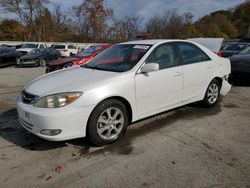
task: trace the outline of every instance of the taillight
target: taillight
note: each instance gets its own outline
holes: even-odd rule
[[[69,50],[67,49],[62,50],[65,52],[66,52]]]
[[[219,51],[217,53],[218,56],[222,57],[222,53],[223,52]]]

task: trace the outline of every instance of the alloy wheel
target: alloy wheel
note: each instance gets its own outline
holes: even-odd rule
[[[97,123],[97,132],[100,137],[105,140],[113,140],[117,138],[121,132],[123,128],[124,124],[124,116],[121,110],[115,107],[111,107],[104,110],[99,117]]]
[[[215,83],[213,83],[209,86],[208,91],[207,97],[210,104],[212,104],[216,102],[219,94],[219,88],[217,84]]]

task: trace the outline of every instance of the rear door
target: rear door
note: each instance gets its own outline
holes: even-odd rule
[[[182,97],[183,79],[182,69],[177,58],[176,49],[174,43],[167,43],[157,46],[148,57],[144,63],[159,63],[160,70],[154,72],[144,73],[138,73],[135,77],[136,97],[137,105],[137,109],[139,117],[141,118],[161,112],[171,108],[171,107],[180,105],[182,101]]]
[[[178,52],[180,57],[182,61],[183,73],[184,77],[183,100],[184,103],[196,101],[198,99],[200,99],[200,97],[212,79],[213,78],[214,64],[208,55],[204,52],[197,46],[194,44],[187,42],[178,42],[177,44],[178,48]]]

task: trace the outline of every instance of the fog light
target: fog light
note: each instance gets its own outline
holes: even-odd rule
[[[44,129],[40,131],[41,134],[49,136],[54,136],[60,134],[62,131],[59,129]]]

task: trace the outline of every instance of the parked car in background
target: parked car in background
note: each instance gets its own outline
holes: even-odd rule
[[[250,76],[250,46],[249,46],[243,50],[239,52],[239,54],[231,56],[230,59],[231,63],[232,75],[235,76],[246,75]]]
[[[114,45],[98,55],[83,66],[76,68],[71,68],[44,75],[38,79],[32,81],[24,87],[22,93],[17,99],[17,109],[20,124],[26,129],[32,133],[42,138],[53,141],[65,140],[82,137],[87,137],[93,143],[99,146],[112,143],[118,140],[125,132],[129,124],[147,117],[194,102],[201,101],[205,106],[210,107],[214,106],[218,101],[220,95],[226,95],[232,87],[227,81],[229,75],[231,71],[229,59],[222,58],[217,55],[200,44],[183,40],[143,40],[139,41],[133,41]]]
[[[110,44],[107,44],[103,45],[95,45],[90,47],[79,53],[73,57],[64,58],[48,62],[48,67],[47,65],[46,73],[50,72],[64,68],[74,67],[85,64],[87,62],[98,54],[111,46]]]
[[[18,60],[22,55],[19,51],[18,53],[15,48],[11,48],[1,47],[0,50],[0,67],[3,67],[9,65],[15,65]]]
[[[134,40],[147,40],[152,39],[152,34],[147,34],[143,33],[145,34],[138,34],[135,38]]]
[[[75,45],[59,44],[55,44],[50,47],[53,48],[59,51],[63,57],[67,57],[72,56],[78,53],[78,49]]]
[[[3,44],[2,45],[1,43],[0,48],[15,48],[15,45]]]
[[[18,48],[17,51],[22,53],[22,55],[26,55],[28,53],[32,50],[35,49],[42,49],[47,47],[45,44],[41,43],[28,43],[24,44],[20,47],[22,48]]]
[[[45,67],[47,63],[47,62],[61,58],[61,53],[56,50],[57,49],[49,48],[45,48],[41,49],[34,49],[27,54],[21,57],[19,63],[16,65],[21,66],[41,66]]]
[[[242,50],[246,48],[246,47],[250,45],[249,43],[241,42],[230,42],[232,43],[228,43],[223,47],[222,48],[218,53],[219,56],[228,58],[229,57],[233,56],[231,55],[235,55],[237,54]]]

